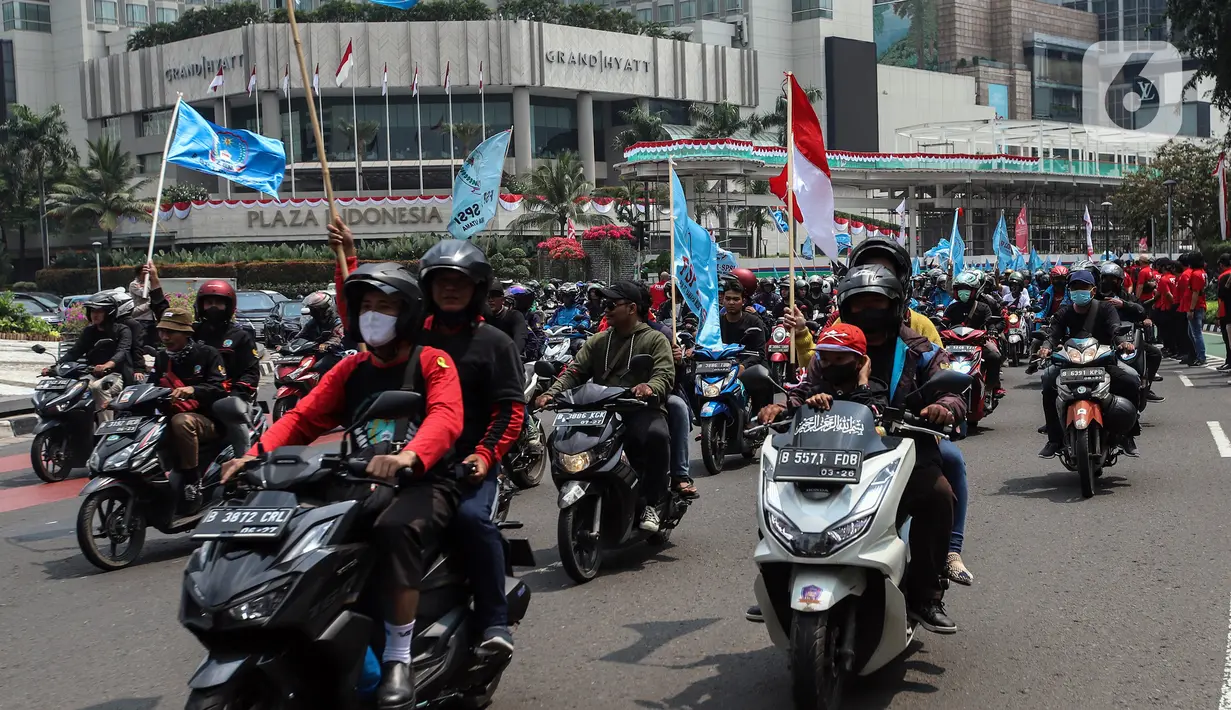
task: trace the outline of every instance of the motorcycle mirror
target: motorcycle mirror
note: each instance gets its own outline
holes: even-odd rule
[[[654,362],[653,357],[647,354],[640,354],[632,357],[629,366],[629,373],[635,375],[648,377],[653,370]]]
[[[37,354],[46,354],[46,348],[41,344],[35,343],[30,349]]]
[[[541,377],[554,379],[558,374],[559,370],[556,363],[544,360],[537,360],[534,365],[534,373]]]
[[[115,339],[104,338],[97,341],[95,343],[92,347],[92,350],[100,350],[106,348],[115,346]]]
[[[753,341],[755,335],[763,335],[763,329],[756,327],[752,327],[747,329],[741,337],[741,344],[748,345]]]
[[[377,419],[396,419],[408,417],[417,413],[423,400],[420,394],[403,390],[389,390],[381,393],[359,416],[355,417],[355,421],[362,422]]]

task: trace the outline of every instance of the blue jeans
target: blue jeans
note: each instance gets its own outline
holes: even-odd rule
[[[472,588],[477,629],[481,631],[494,626],[507,626],[508,611],[504,585],[505,577],[505,562],[501,535],[492,518],[497,496],[499,464],[495,464],[478,486],[464,482],[460,484],[461,498],[451,527]]]
[[[961,553],[963,544],[968,502],[968,492],[966,466],[959,448],[952,440],[942,439],[939,444],[942,461],[942,471],[954,492],[956,501],[954,508],[953,526],[950,538],[949,551]]]
[[[667,421],[671,443],[671,456],[670,477],[674,480],[690,480],[689,435],[691,427],[691,411],[687,402],[682,398],[674,394],[668,396],[667,405]]]
[[[1194,312],[1193,317],[1187,320],[1189,334],[1193,344],[1195,356],[1198,360],[1206,360],[1206,348],[1204,342],[1203,332],[1204,318],[1204,311],[1198,310]]]

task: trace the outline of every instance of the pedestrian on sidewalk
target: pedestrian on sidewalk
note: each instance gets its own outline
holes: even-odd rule
[[[1217,370],[1225,371],[1231,369],[1231,253],[1223,252],[1218,259],[1218,276],[1216,282],[1216,292],[1218,300],[1218,328],[1224,344],[1224,361]]]
[[[1193,354],[1186,364],[1196,367],[1203,367],[1206,363],[1206,351],[1203,333],[1206,305],[1205,289],[1207,284],[1206,263],[1203,255],[1198,250],[1189,254],[1187,319],[1188,333],[1193,350]]]

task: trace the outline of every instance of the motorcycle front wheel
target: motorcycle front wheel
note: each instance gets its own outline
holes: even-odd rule
[[[299,398],[294,396],[290,396],[275,400],[272,414],[272,418],[275,422],[292,409],[297,403]]]
[[[142,511],[138,508],[133,509],[128,527],[124,530],[124,517],[129,506],[134,506],[138,503],[124,488],[105,488],[87,497],[79,511],[76,526],[76,532],[79,546],[87,560],[103,571],[113,571],[129,566],[139,557],[146,535],[146,525]]]
[[[509,466],[508,473],[510,480],[520,489],[528,489],[538,486],[541,482],[548,467],[545,447],[540,442],[538,456],[530,456],[524,447],[525,441],[536,436],[542,441],[541,427],[537,421],[532,415],[527,415],[528,419],[525,425],[526,429],[522,434],[522,442],[523,446],[519,446],[519,460],[516,466]],[[530,431],[530,427],[534,427],[534,431]]]
[[[205,689],[194,689],[190,692],[184,710],[280,710],[287,707],[280,696],[271,689],[258,687],[255,683],[243,684],[232,682],[217,687]]]
[[[1019,352],[1020,344],[1012,344],[1010,348],[1010,363],[1012,367],[1018,367],[1020,363],[1020,354]]]
[[[595,496],[589,496],[560,512],[558,522],[558,548],[562,565],[568,575],[579,584],[584,584],[597,576],[601,563],[601,543],[592,531],[592,524],[600,499]]]
[[[832,615],[830,611],[815,613],[794,612],[790,634],[789,656],[793,698],[796,710],[835,710],[840,707],[847,673],[841,666],[838,656],[840,619]]]
[[[37,476],[45,482],[51,483],[63,481],[71,471],[69,445],[67,434],[63,429],[54,428],[36,435],[31,444],[31,460],[32,468]]]
[[[1093,486],[1094,486],[1095,468],[1090,453],[1091,445],[1091,430],[1087,429],[1083,431],[1076,430],[1071,433],[1073,445],[1073,456],[1079,478],[1082,497],[1087,499],[1093,497],[1094,493]]]
[[[727,431],[727,421],[725,417],[711,417],[702,421],[701,432],[701,444],[703,463],[708,473],[713,476],[722,472],[725,460],[727,445],[726,437]]]

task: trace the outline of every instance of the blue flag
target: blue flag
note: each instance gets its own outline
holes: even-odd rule
[[[281,141],[257,135],[245,130],[220,127],[206,120],[186,103],[180,99],[173,137],[166,158],[167,162],[223,178],[267,194],[276,196],[284,177],[286,162],[285,150]]]
[[[468,156],[456,177],[452,199],[452,214],[448,228],[449,234],[458,239],[466,239],[483,230],[488,222],[494,217],[505,158],[511,134],[511,128],[487,138]]]
[[[923,256],[938,259],[942,267],[947,264],[950,250],[948,239],[941,239],[935,247],[926,251]]]
[[[707,349],[722,348],[719,317],[718,292],[718,246],[709,233],[689,216],[683,188],[675,172],[671,169],[671,185],[674,203],[673,207],[675,263],[675,283],[688,307],[699,319],[696,344]]]
[[[408,10],[417,4],[418,0],[369,0],[372,2],[378,4],[403,10]]]
[[[965,261],[964,256],[965,250],[964,243],[960,234],[958,225],[959,223],[960,210],[955,210],[955,214],[952,232],[950,239],[950,255],[949,257],[953,264],[955,275],[965,270]]]
[[[779,233],[786,233],[789,229],[789,225],[787,221],[783,210],[775,209],[770,209],[769,212]]]
[[[912,275],[918,275],[921,273],[922,261],[921,257],[914,257],[912,260]]]
[[[1006,225],[1004,216],[1002,212],[993,234],[993,247],[996,257],[997,268],[1002,271],[1007,268],[1013,268],[1012,263],[1014,259],[1014,254],[1008,238]]]
[[[1028,268],[1032,273],[1040,269],[1044,268],[1044,263],[1035,249],[1031,246],[1030,251],[1030,255],[1028,264]]]
[[[852,236],[848,233],[839,233],[835,233],[835,241],[837,245],[839,256],[848,254],[852,247]]]
[[[735,254],[720,247],[717,248],[717,265],[719,276],[722,277],[730,274],[733,269],[738,268],[738,260]]]
[[[814,245],[809,235],[805,235],[800,246],[800,254],[802,259],[809,260],[814,260]]]

